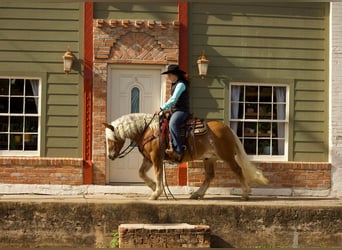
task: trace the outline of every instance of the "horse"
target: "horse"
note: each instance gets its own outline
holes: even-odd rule
[[[209,185],[215,174],[214,167],[217,160],[221,160],[228,164],[233,171],[239,178],[242,190],[242,198],[248,201],[251,190],[248,183],[252,183],[262,185],[266,185],[270,182],[263,174],[252,162],[250,162],[242,144],[236,134],[227,125],[220,121],[207,121],[208,132],[204,134],[188,136],[187,142],[192,150],[185,150],[182,162],[186,162],[194,160],[204,160],[205,179],[199,188],[190,197],[190,199],[202,199],[207,191]],[[150,199],[155,200],[159,198],[163,191],[163,163],[167,146],[165,140],[161,140],[159,117],[160,116],[146,113],[133,113],[124,115],[110,123],[102,123],[105,127],[106,143],[106,154],[108,159],[113,160],[123,155],[122,149],[127,138],[134,141],[143,157],[143,161],[139,171],[139,176],[152,191]],[[155,181],[148,177],[146,173],[153,165]]]

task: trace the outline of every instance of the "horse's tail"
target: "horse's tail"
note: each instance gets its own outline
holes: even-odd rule
[[[232,131],[232,132],[234,136],[236,152],[235,159],[242,171],[243,175],[246,179],[249,182],[264,185],[268,185],[269,181],[263,174],[261,170],[257,169],[255,165],[251,162],[250,162],[242,144],[240,140],[233,130]]]

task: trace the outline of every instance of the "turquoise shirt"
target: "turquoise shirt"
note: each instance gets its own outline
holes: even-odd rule
[[[186,87],[184,83],[183,82],[179,82],[176,87],[172,95],[168,101],[163,105],[161,106],[161,110],[166,110],[170,108],[179,98],[181,94],[185,91]]]

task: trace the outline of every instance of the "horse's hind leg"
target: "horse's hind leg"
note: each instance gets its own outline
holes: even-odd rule
[[[238,164],[236,163],[235,158],[228,162],[225,163],[229,164],[229,165],[233,171],[238,177],[240,181],[242,192],[242,198],[245,200],[249,200],[249,195],[251,192],[251,190],[246,180],[243,175],[242,171]]]
[[[152,163],[148,160],[144,158],[143,161],[143,162],[139,170],[139,177],[144,181],[146,185],[152,189],[154,192],[156,189],[156,185],[155,181],[154,181],[150,178],[146,174],[148,170],[152,167]]]
[[[206,192],[209,187],[211,181],[214,177],[215,176],[214,165],[216,161],[211,159],[206,159],[208,160],[204,160],[205,178],[205,179],[200,188],[194,193],[190,196],[190,199],[199,199],[203,198]]]

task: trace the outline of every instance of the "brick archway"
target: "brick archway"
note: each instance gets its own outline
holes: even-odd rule
[[[178,63],[179,45],[179,21],[169,22],[145,20],[107,20],[99,19],[94,21],[94,64],[93,68],[94,72],[93,91],[93,183],[102,185],[106,183],[106,162],[104,146],[105,136],[103,132],[103,127],[102,122],[106,121],[107,117],[107,90],[108,68],[109,64],[167,65],[174,63]]]

